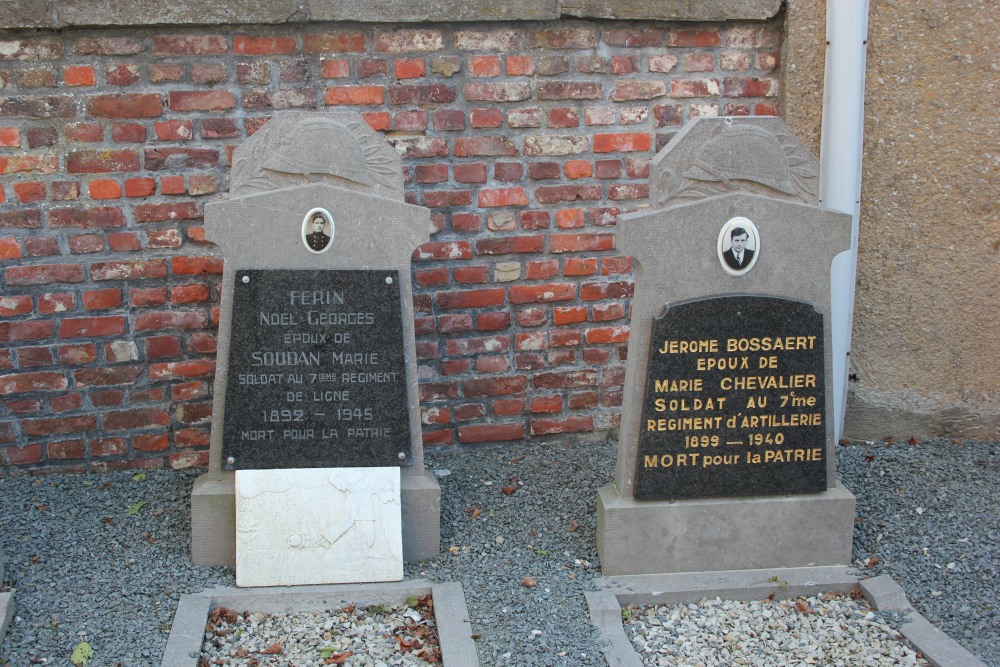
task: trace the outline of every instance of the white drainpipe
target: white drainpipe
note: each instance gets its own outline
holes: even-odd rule
[[[832,309],[831,315],[832,333],[834,421],[835,438],[839,441],[843,430],[845,416],[857,264],[862,164],[865,80],[869,0],[827,0],[825,81],[823,106],[820,163],[820,206],[852,214],[851,251],[839,254],[833,261],[831,275]]]

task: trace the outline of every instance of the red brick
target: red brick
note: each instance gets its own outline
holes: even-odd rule
[[[112,251],[118,252],[131,251],[137,251],[141,249],[141,245],[137,234],[133,232],[122,232],[118,233],[108,233],[108,241]]]
[[[212,85],[224,82],[228,79],[226,68],[223,63],[209,63],[199,62],[193,64],[191,68],[191,76],[192,80],[198,83],[202,83]]]
[[[58,208],[49,210],[49,228],[69,228],[104,229],[124,227],[126,223],[123,213],[118,207],[95,207],[86,209],[78,208]]]
[[[537,96],[539,100],[562,100],[571,99],[576,100],[603,99],[603,87],[601,83],[595,82],[553,81],[546,81],[538,84]]]
[[[112,138],[115,142],[126,143],[143,143],[146,139],[146,128],[141,125],[133,123],[117,123],[112,128]]]
[[[30,465],[43,461],[45,454],[45,450],[43,444],[35,444],[23,446],[13,446],[7,447],[2,450],[7,453],[7,461],[9,465]]]
[[[105,71],[105,78],[108,85],[117,86],[126,86],[131,85],[139,81],[140,77],[140,66],[137,64],[121,64]]]
[[[174,141],[189,140],[193,138],[193,123],[189,120],[168,120],[170,121],[156,122],[154,125],[154,130],[158,140],[165,141]]]
[[[671,29],[668,34],[667,45],[673,47],[712,47],[721,46],[723,42],[721,36],[718,31],[713,29],[691,28],[685,28],[681,29]]]
[[[445,164],[420,164],[415,167],[414,177],[417,183],[438,183],[447,181],[449,174],[448,166]]]
[[[136,331],[161,330],[175,328],[185,329],[202,328],[209,324],[208,315],[203,311],[153,311],[140,313],[136,318],[134,329]]]
[[[488,268],[485,266],[465,266],[461,267],[456,267],[454,271],[454,279],[457,284],[483,284],[488,282]]]
[[[509,363],[506,357],[498,355],[488,355],[486,356],[480,356],[476,358],[475,368],[477,373],[493,373],[506,371],[509,367]]]
[[[105,309],[117,307],[122,304],[122,297],[120,289],[113,289],[90,290],[84,292],[82,296],[84,309],[88,311]]]
[[[195,332],[188,335],[188,347],[189,351],[199,354],[214,354],[217,350],[217,337],[211,333],[201,332]],[[213,324],[216,324],[214,317]]]
[[[610,46],[621,47],[659,47],[664,45],[664,31],[660,29],[634,29],[624,28],[607,30],[602,32],[602,42]]]
[[[457,109],[441,109],[433,112],[433,125],[435,130],[440,131],[454,131],[466,129],[465,112]]]
[[[536,396],[532,398],[529,404],[529,411],[533,413],[558,413],[562,411],[562,398],[558,395],[549,395],[545,396]]]
[[[448,382],[444,383],[421,383],[420,388],[420,402],[428,402],[454,399],[458,397],[458,387],[457,383]]]
[[[611,100],[617,102],[633,100],[647,100],[666,95],[667,91],[665,81],[643,81],[631,80],[617,83],[611,95]]]
[[[418,85],[412,84],[390,86],[389,91],[390,102],[394,105],[410,105],[443,104],[454,102],[457,98],[456,88],[436,83],[434,84],[422,84]]]
[[[7,157],[0,157],[0,173],[32,173],[51,174],[56,172],[58,168],[58,161],[56,156],[47,154],[20,154]]]
[[[481,189],[478,195],[478,205],[482,208],[512,206],[528,206],[529,202],[523,188],[519,187],[513,187],[509,188]]]
[[[72,173],[101,173],[138,171],[140,167],[138,152],[133,150],[86,150],[70,152],[67,158],[67,170]]]
[[[559,262],[556,260],[545,260],[528,262],[526,266],[526,278],[529,280],[535,280],[551,278],[559,274]]]
[[[127,366],[115,366],[96,368],[77,369],[73,372],[77,387],[99,387],[128,384],[135,382],[144,373],[144,367],[140,365],[129,365]]]
[[[164,110],[160,94],[110,94],[95,96],[87,100],[86,105],[88,114],[92,117],[110,119],[135,118],[146,118],[160,116]]]
[[[488,156],[492,157],[503,156],[513,157],[519,154],[518,149],[505,136],[479,136],[475,137],[461,137],[455,140],[455,157],[467,157]]]
[[[395,77],[400,80],[421,78],[426,75],[426,61],[422,58],[411,58],[407,59],[397,59],[394,64]]]
[[[9,296],[0,296],[0,316],[7,317],[26,314],[31,312],[33,306],[31,297],[28,295],[11,295]]]
[[[401,53],[419,51],[436,51],[444,48],[444,40],[440,31],[428,29],[401,29],[393,31],[376,32],[374,36],[374,48],[376,52]]]
[[[194,202],[181,202],[179,203],[150,203],[137,205],[134,209],[135,219],[137,223],[157,222],[171,220],[190,220],[201,219],[202,215],[198,204]]]
[[[564,268],[563,275],[568,276],[583,276],[596,275],[597,271],[597,258],[568,258]]]
[[[86,143],[95,143],[103,141],[104,135],[103,127],[99,124],[93,123],[72,123],[64,126],[64,134],[67,141]]]
[[[528,380],[524,375],[516,375],[469,380],[461,383],[463,394],[466,398],[507,395],[521,393],[527,388]]]
[[[233,108],[237,105],[233,94],[224,90],[216,90],[212,91],[170,91],[169,96],[169,104],[172,111],[220,111]]]
[[[396,113],[395,120],[395,129],[399,131],[410,131],[417,132],[424,131],[427,126],[427,114],[423,111],[402,111]]]
[[[16,127],[0,127],[0,147],[21,147],[20,130]]]
[[[572,324],[587,321],[588,315],[587,308],[578,306],[569,306],[567,307],[557,307],[553,309],[553,324],[560,325]]]
[[[70,253],[79,254],[100,252],[104,250],[104,239],[103,235],[89,234],[73,236],[69,240]]]
[[[547,419],[541,418],[529,420],[531,435],[535,436],[568,433],[589,432],[594,430],[593,417],[589,416],[573,416],[562,419]]]
[[[673,79],[670,83],[670,96],[677,98],[708,97],[718,97],[721,93],[720,82],[716,79]]]
[[[40,313],[49,314],[68,312],[74,310],[75,298],[72,293],[60,292],[51,292],[43,294],[38,297],[38,309]]]
[[[460,259],[471,259],[473,255],[472,252],[472,246],[466,241],[447,241],[443,242],[432,242],[421,245],[413,254],[413,259],[416,261],[449,259],[453,260]]]
[[[91,343],[64,345],[56,348],[56,353],[60,363],[69,364],[82,364],[93,363],[97,358],[97,348],[95,344]]]
[[[478,331],[496,331],[506,329],[510,327],[510,313],[503,311],[498,312],[481,312],[476,315],[476,326]]]
[[[586,283],[581,286],[581,299],[587,301],[603,299],[611,299],[630,298],[634,290],[634,284],[629,282],[621,281],[620,282],[600,283]]]
[[[148,237],[148,247],[152,249],[159,248],[179,248],[183,242],[179,230],[175,229],[164,229],[162,230],[150,230],[147,235]]]
[[[96,428],[96,417],[92,415],[52,418],[26,419],[21,421],[22,432],[30,436],[43,436],[92,430]]]
[[[50,264],[46,265],[18,266],[5,268],[5,277],[8,285],[38,285],[54,283],[78,283],[84,281],[83,267],[79,264]]]
[[[385,91],[383,86],[343,86],[327,88],[324,99],[327,105],[380,105],[384,103]]]
[[[723,83],[723,94],[727,97],[772,97],[778,95],[778,83],[777,79],[773,79],[726,77]]]
[[[534,72],[534,67],[532,58],[528,55],[508,55],[505,60],[506,71],[508,76],[531,76]]]
[[[624,304],[618,303],[604,303],[602,304],[595,304],[593,308],[593,319],[595,322],[608,321],[623,318],[626,314],[626,310]]]
[[[470,58],[472,75],[476,77],[495,77],[501,75],[500,58],[496,55],[483,55],[475,56],[475,55]]]
[[[35,181],[33,182],[18,182],[13,184],[15,195],[20,203],[30,203],[46,199],[46,188],[44,183]]]
[[[120,185],[117,181],[104,179],[89,182],[89,194],[92,199],[116,199],[122,197],[122,189]]]
[[[210,377],[214,375],[215,371],[215,361],[179,361],[177,362],[171,362],[150,364],[150,380],[156,380],[201,377]]]
[[[155,194],[156,184],[155,179],[149,178],[130,178],[125,180],[124,192],[126,197],[143,197]]]
[[[544,235],[522,235],[520,236],[508,236],[485,238],[478,239],[476,243],[476,251],[478,255],[500,255],[518,253],[535,253],[544,251]]]
[[[75,49],[78,55],[103,55],[107,56],[122,55],[133,55],[143,52],[145,48],[142,40],[131,37],[97,37],[95,38],[82,38],[77,41]]]
[[[444,334],[458,333],[467,332],[473,330],[472,316],[468,314],[452,314],[441,316],[438,320],[437,331]],[[467,341],[461,341],[457,342],[449,341],[449,354],[461,354],[468,353],[464,350],[468,345]]]
[[[465,84],[463,88],[463,95],[466,101],[511,102],[525,101],[531,98],[532,94],[531,85],[527,82],[516,82],[470,82]]]
[[[214,55],[225,54],[229,52],[227,37],[220,35],[154,35],[153,40],[153,55]]]
[[[210,299],[210,291],[207,285],[200,283],[193,283],[195,284],[179,285],[171,288],[171,297],[170,299],[172,303],[192,303],[205,302]]]
[[[529,35],[530,45],[534,48],[573,49],[593,49],[597,43],[597,32],[591,28],[578,28],[566,27],[564,28],[550,28],[532,31]]]
[[[303,34],[303,50],[310,53],[333,53],[364,52],[366,48],[366,42],[365,33],[353,31],[340,31],[336,32],[312,33]]]
[[[470,112],[470,121],[473,128],[481,129],[502,127],[503,121],[503,112],[498,109],[472,109]]]
[[[575,299],[576,295],[576,284],[552,284],[539,285],[513,285],[510,289],[509,299],[512,304],[537,303],[547,303],[557,301],[563,301]]]
[[[49,237],[29,237],[24,239],[24,244],[28,255],[32,257],[37,257],[57,255],[61,253],[59,245],[58,238],[53,236]]]
[[[106,316],[106,317],[72,318],[61,320],[59,327],[59,336],[63,338],[86,337],[95,337],[121,335],[125,332],[125,318],[118,316]]]
[[[505,299],[505,290],[501,288],[470,290],[438,293],[437,298],[439,307],[443,309],[482,308],[504,305]]]
[[[161,194],[167,195],[180,194],[184,194],[186,190],[185,180],[184,176],[178,175],[173,176],[162,176],[160,179],[160,188]]]
[[[521,228],[526,230],[545,229],[550,228],[550,214],[546,211],[520,211],[519,221]]]
[[[91,452],[93,456],[103,457],[112,456],[118,456],[126,453],[127,449],[123,438],[110,437],[91,440],[89,443]]]
[[[83,459],[85,455],[85,445],[83,440],[65,440],[67,441],[54,442],[47,445],[48,458],[52,460]]]
[[[109,280],[133,280],[140,279],[161,278],[166,276],[166,265],[164,259],[151,259],[147,260],[114,261],[94,263],[90,264],[90,272],[92,280],[98,281]]]
[[[291,37],[271,37],[238,35],[233,38],[233,53],[240,55],[266,55],[295,53],[297,47],[295,39]]]
[[[209,256],[185,257],[178,256],[171,259],[172,270],[175,275],[221,275],[223,270],[223,259],[219,257]]]
[[[533,180],[552,180],[561,178],[561,165],[557,162],[531,162],[528,166],[529,177]]]
[[[24,373],[0,376],[0,394],[7,395],[40,391],[60,391],[68,388],[68,382],[63,372],[51,371]],[[47,362],[51,364],[51,354]]]
[[[503,423],[472,425],[458,427],[458,439],[462,443],[500,442],[505,441],[520,440],[525,436],[524,424],[520,422],[513,423]]]
[[[63,73],[63,79],[66,85],[74,87],[81,86],[94,86],[96,83],[96,77],[93,67],[89,66],[69,66],[64,68]]]
[[[166,434],[150,434],[146,435],[133,435],[132,440],[133,448],[138,451],[152,452],[165,450],[169,444],[169,436]]]
[[[632,74],[639,71],[639,56],[634,55],[612,55],[609,70],[612,75]]]
[[[170,426],[170,416],[166,411],[153,408],[136,409],[104,413],[102,420],[105,431],[141,429],[156,426]]]
[[[374,76],[387,74],[387,62],[383,59],[362,59],[357,61],[356,66],[356,75],[358,79],[370,78]]]
[[[593,138],[593,149],[595,153],[639,151],[648,151],[652,145],[651,135],[647,133],[620,133],[616,134],[595,134]]]
[[[455,406],[454,411],[454,415],[455,421],[462,422],[476,420],[486,415],[486,407],[480,403],[465,403]]]
[[[188,403],[178,406],[176,412],[177,420],[183,424],[196,424],[209,422],[211,420],[212,408],[211,402],[202,402],[200,403]]]
[[[551,204],[563,202],[571,202],[581,200],[598,200],[602,197],[601,185],[560,185],[558,186],[548,186],[535,188],[535,196],[538,202],[544,204]]]

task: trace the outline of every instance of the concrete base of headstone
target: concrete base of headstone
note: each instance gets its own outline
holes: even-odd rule
[[[597,539],[602,571],[607,576],[685,572],[841,565],[850,564],[855,502],[854,496],[839,482],[835,488],[822,493],[789,496],[720,498],[667,501],[640,501],[620,497],[612,484],[599,489]]]
[[[193,564],[207,566],[236,566],[235,473],[230,471],[213,471],[197,477],[191,496],[192,535],[191,554]],[[408,474],[404,469],[401,479],[401,498],[403,553],[404,562],[415,562],[436,556],[440,550],[440,486],[431,472],[425,471],[421,474]]]

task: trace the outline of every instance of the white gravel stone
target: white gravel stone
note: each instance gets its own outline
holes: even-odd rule
[[[639,606],[626,608],[625,628],[644,665],[659,667],[727,667],[731,665],[751,665],[755,667],[779,667],[787,665],[821,665],[830,667],[927,665],[896,631],[871,610],[865,600],[854,600],[847,596],[829,594],[821,597],[811,597],[789,600],[740,602],[706,599],[697,604],[670,606]]]
[[[415,610],[403,604],[390,607],[381,605],[364,609],[351,605],[331,611],[268,615],[259,613],[237,612],[221,607],[212,613],[207,624],[199,666],[242,667],[324,667],[333,663],[349,667],[370,667],[421,666],[440,663],[439,643],[433,616],[424,599]]]

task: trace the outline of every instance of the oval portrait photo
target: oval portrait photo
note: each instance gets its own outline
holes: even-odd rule
[[[304,243],[309,251],[315,253],[325,252],[331,245],[334,234],[334,224],[331,214],[323,208],[314,208],[307,213],[302,224],[302,235]]]
[[[744,217],[734,217],[725,223],[719,235],[717,249],[719,259],[722,266],[727,272],[733,275],[742,275],[751,269],[758,259],[760,247],[760,240],[758,230],[752,221]]]

